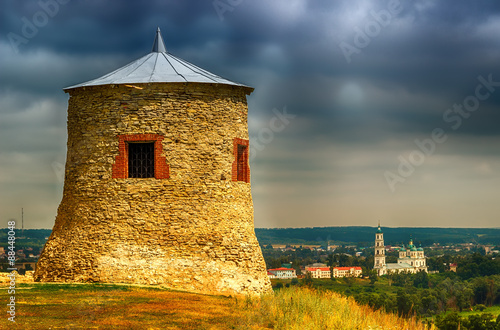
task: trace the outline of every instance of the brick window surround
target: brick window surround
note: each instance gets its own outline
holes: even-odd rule
[[[249,140],[242,139],[238,138],[234,138],[233,143],[233,152],[234,160],[232,164],[232,181],[240,181],[250,183],[250,179],[249,156]]]
[[[154,178],[159,179],[169,179],[169,166],[166,162],[166,158],[162,154],[163,150],[162,145],[163,136],[156,134],[134,134],[132,135],[118,135],[119,143],[119,153],[115,158],[115,162],[112,167],[112,178],[117,179],[124,179],[129,177],[128,164],[128,142],[154,142]]]

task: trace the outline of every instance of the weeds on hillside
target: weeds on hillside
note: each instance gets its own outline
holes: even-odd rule
[[[395,315],[373,310],[366,306],[359,305],[351,298],[345,297],[330,291],[319,291],[312,289],[300,287],[290,287],[262,297],[261,299],[248,299],[244,302],[239,302],[239,307],[253,309],[254,313],[250,316],[252,320],[247,320],[246,325],[259,323],[263,326],[279,330],[284,329],[290,330],[325,329],[349,329],[372,330],[376,329],[393,330],[399,329],[422,330],[429,329],[415,318],[402,318]]]

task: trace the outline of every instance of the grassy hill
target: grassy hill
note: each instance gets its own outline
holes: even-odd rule
[[[280,290],[261,299],[241,296],[213,296],[167,290],[159,287],[94,284],[21,284],[16,290],[16,324],[11,324],[5,315],[0,320],[0,329],[243,329],[374,329],[425,329],[415,319],[403,319],[358,305],[353,300],[341,296],[333,292],[320,292],[305,288],[293,287]],[[8,302],[7,287],[3,285],[0,289],[0,301]]]

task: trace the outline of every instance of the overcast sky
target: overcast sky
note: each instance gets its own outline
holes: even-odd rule
[[[0,11],[0,220],[19,219],[23,207],[26,228],[52,228],[62,193],[66,145],[66,116],[68,96],[61,88],[100,77],[150,52],[156,28],[160,27],[169,52],[221,76],[255,87],[255,91],[248,97],[251,150],[251,175],[256,227],[297,227],[363,225],[376,226],[379,220],[385,226],[500,227],[500,1],[432,1],[275,0],[123,1],[94,0],[1,0]]]

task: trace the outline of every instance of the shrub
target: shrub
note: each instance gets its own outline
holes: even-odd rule
[[[441,315],[437,315],[435,325],[437,326],[439,330],[455,330],[459,329],[463,321],[462,317],[456,312],[453,312],[443,317]]]
[[[474,310],[479,311],[484,311],[486,308],[487,307],[483,304],[479,304],[474,306]]]

